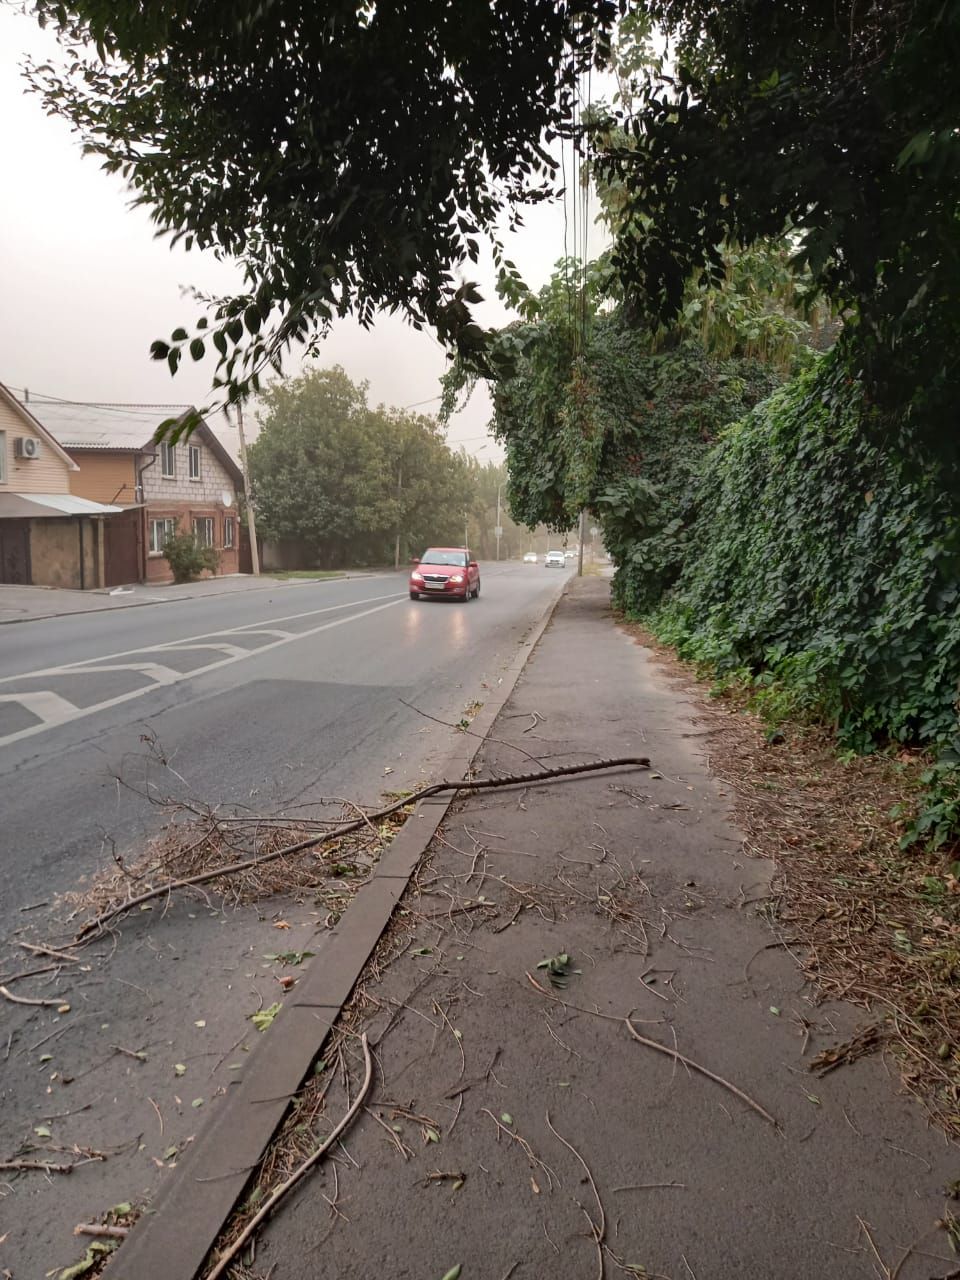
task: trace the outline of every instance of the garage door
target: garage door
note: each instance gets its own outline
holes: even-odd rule
[[[29,522],[25,520],[0,520],[0,583],[16,585],[31,585]]]

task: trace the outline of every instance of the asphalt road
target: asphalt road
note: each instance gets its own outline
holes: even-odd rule
[[[310,799],[309,790],[374,801],[382,790],[423,775],[436,739],[432,725],[400,700],[442,719],[458,721],[465,706],[478,699],[557,588],[559,574],[534,565],[484,565],[482,598],[469,604],[409,600],[403,580],[390,575],[100,614],[47,620],[5,630],[0,641],[0,926],[4,933],[22,906],[48,897],[103,864],[103,841],[123,851],[156,826],[158,818],[136,795],[117,786],[117,775],[141,781],[149,766],[143,736],[152,734],[190,793],[211,804],[256,800],[282,809],[285,798]]]
[[[455,723],[496,681],[569,574],[518,564],[482,566],[483,593],[477,602],[409,601],[405,578],[390,574],[48,620],[3,629],[0,639],[0,938],[5,940],[2,975],[25,968],[15,933],[29,924],[40,937],[64,916],[61,898],[121,853],[132,858],[169,818],[143,791],[280,813],[321,796],[344,796],[364,804],[435,775],[451,732],[417,712]],[[189,1141],[192,1092],[210,1100],[220,1076],[177,1090],[172,1065],[216,1056],[221,1069],[231,1041],[243,1034],[253,996],[270,1003],[277,991],[261,957],[270,944],[315,945],[316,913],[287,911],[292,933],[265,937],[265,910],[226,913],[181,905],[128,927],[112,960],[102,950],[69,1015],[0,1003],[0,1160],[8,1158],[57,1117],[51,1142],[118,1146],[141,1133],[140,1146],[53,1184],[32,1175],[18,1179],[13,1194],[0,1189],[0,1264],[19,1278],[70,1264],[74,1222],[147,1190],[169,1142]],[[67,970],[16,984],[23,995],[61,995]],[[150,1043],[146,1061],[119,1056],[111,1047]],[[167,1115],[157,1135],[150,1099]],[[241,997],[234,971],[247,965]]]

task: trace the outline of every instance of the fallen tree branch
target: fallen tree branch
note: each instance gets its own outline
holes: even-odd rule
[[[628,756],[546,769],[536,773],[511,775],[490,779],[443,781],[424,787],[375,812],[342,824],[328,831],[314,834],[297,843],[183,879],[165,882],[102,913],[81,928],[72,945],[81,943],[94,934],[99,934],[107,923],[128,911],[182,888],[200,885],[222,877],[238,874],[285,857],[290,857],[336,839],[389,816],[425,798],[447,791],[475,791],[513,785],[527,785],[541,781],[583,773],[629,766],[649,768],[649,758]]]
[[[362,1033],[361,1040],[365,1061],[365,1075],[363,1083],[356,1097],[345,1114],[318,1148],[282,1183],[272,1193],[258,1212],[250,1221],[240,1235],[218,1259],[213,1269],[208,1274],[205,1280],[215,1280],[223,1274],[260,1225],[269,1215],[280,1201],[292,1188],[322,1157],[347,1127],[362,1105],[370,1087],[373,1073],[373,1064],[366,1033]]]
[[[677,1051],[639,1034],[627,1016],[623,1020],[632,1037],[639,1043],[669,1057],[719,1084],[737,1097],[765,1119],[776,1129],[780,1128],[778,1121],[758,1103],[748,1095],[730,1082]]]
[[[53,999],[25,997],[18,996],[9,991],[6,986],[0,985],[0,995],[14,1003],[22,1005],[59,1008],[63,1006],[64,1002],[63,998]]]

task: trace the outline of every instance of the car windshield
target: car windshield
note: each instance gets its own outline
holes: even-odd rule
[[[466,567],[468,562],[466,553],[459,550],[448,550],[431,548],[426,551],[421,559],[422,563],[434,565],[442,565],[458,567]]]

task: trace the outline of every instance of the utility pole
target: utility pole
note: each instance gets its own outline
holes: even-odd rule
[[[254,576],[260,576],[260,565],[256,531],[255,516],[253,507],[247,453],[243,426],[242,403],[237,401],[237,422],[241,461],[241,465],[244,481],[248,528],[251,546],[252,571]]]
[[[396,534],[395,541],[395,570],[399,570],[400,566],[401,528],[402,478],[402,458],[398,465],[397,496],[398,509]]]
[[[495,535],[496,537],[496,561],[500,562],[500,548],[502,532],[501,517],[501,498],[503,483],[498,486],[497,497],[497,509]]]
[[[583,547],[586,534],[586,510],[584,509],[580,513],[579,530],[578,572],[578,576],[583,576]]]

